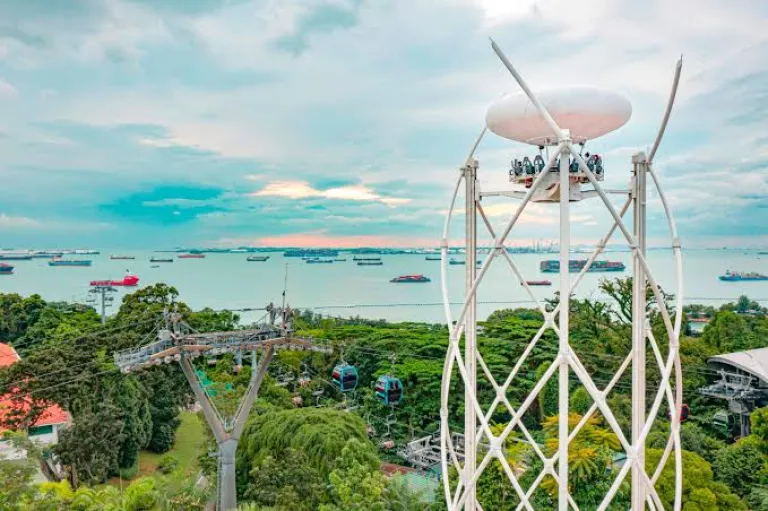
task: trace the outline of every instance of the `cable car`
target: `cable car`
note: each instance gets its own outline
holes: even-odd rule
[[[379,377],[375,386],[375,393],[378,399],[385,405],[392,406],[399,404],[403,396],[403,388],[402,383],[399,379],[388,375]]]
[[[341,364],[334,367],[332,375],[332,381],[337,388],[342,392],[346,392],[354,390],[357,386],[358,382],[358,372],[356,368],[348,364]]]
[[[735,421],[732,415],[725,410],[719,410],[713,415],[712,422],[714,426],[722,431],[727,434],[730,434],[733,427]]]
[[[689,405],[685,404],[682,404],[680,414],[680,421],[681,423],[685,421],[690,417],[690,413],[691,413]],[[671,415],[668,410],[667,415],[668,419],[671,420]]]

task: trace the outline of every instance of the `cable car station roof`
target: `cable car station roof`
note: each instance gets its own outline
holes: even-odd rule
[[[708,359],[708,364],[716,369],[735,370],[741,371],[760,380],[761,386],[765,385],[768,386],[768,348],[757,349],[714,356]]]

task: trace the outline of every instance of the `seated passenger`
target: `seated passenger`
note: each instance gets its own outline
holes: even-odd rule
[[[534,168],[536,173],[540,173],[544,169],[545,165],[545,162],[541,155],[536,155],[533,162]]]
[[[599,155],[595,155],[595,171],[598,175],[602,175],[604,169],[603,168],[603,163],[602,159]]]
[[[576,158],[572,158],[572,160],[570,164],[570,172],[573,173],[577,173],[579,170],[579,163],[577,159]]]
[[[515,175],[518,176],[522,176],[524,171],[523,170],[522,162],[519,160],[515,159]]]
[[[526,174],[529,175],[533,175],[535,172],[534,166],[531,162],[529,158],[526,156],[523,160],[522,164]]]
[[[588,167],[590,171],[594,172],[595,168],[595,159],[596,161],[595,154],[587,159],[587,167]]]

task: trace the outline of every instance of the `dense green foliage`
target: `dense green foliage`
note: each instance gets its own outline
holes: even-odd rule
[[[384,441],[399,444],[438,432],[440,389],[448,332],[444,325],[326,318],[302,310],[294,322],[300,334],[329,339],[359,371],[358,390],[343,395],[329,383],[332,368],[340,359],[338,349],[334,355],[285,351],[277,353],[242,437],[237,456],[238,496],[254,509],[342,511],[351,509],[396,510],[424,509],[425,503],[398,479],[385,478],[379,467],[382,461],[402,462]],[[0,384],[16,399],[31,399],[32,409],[6,419],[5,427],[20,429],[32,424],[47,403],[57,403],[73,416],[73,425],[62,433],[54,452],[70,472],[70,482],[35,487],[31,482],[35,464],[13,467],[0,460],[0,509],[21,509],[8,503],[27,502],[27,509],[132,509],[199,509],[204,500],[190,482],[168,484],[162,477],[137,479],[121,494],[97,486],[113,476],[136,474],[140,450],[166,453],[174,443],[181,410],[192,402],[188,385],[177,364],[162,365],[134,374],[120,374],[112,361],[113,352],[150,341],[162,323],[163,311],[174,307],[198,331],[232,330],[240,327],[237,315],[205,309],[195,312],[179,301],[176,289],[159,283],[126,296],[117,313],[103,327],[93,309],[65,303],[48,303],[38,296],[0,295],[0,339],[14,345],[24,359],[0,373]],[[693,414],[683,426],[685,510],[768,509],[768,408],[752,415],[752,435],[738,441],[712,428],[711,416],[724,405],[697,392],[715,377],[705,364],[708,357],[718,353],[763,347],[768,336],[768,320],[759,305],[745,297],[723,307],[687,306],[686,312],[712,319],[701,337],[681,339],[686,401]],[[609,300],[573,299],[570,316],[572,346],[598,387],[604,387],[623,360],[631,344],[630,279],[603,282],[602,290]],[[571,490],[580,509],[596,509],[618,473],[621,450],[617,437],[598,412],[569,446]],[[499,382],[518,364],[522,352],[544,321],[538,310],[498,310],[482,322],[478,342],[485,366]],[[195,363],[211,382],[212,400],[221,414],[230,416],[248,385],[251,369],[248,357],[237,372],[233,355],[223,355],[209,365],[200,359]],[[558,394],[556,380],[549,381],[521,419],[547,457],[555,451]],[[557,354],[557,340],[547,331],[529,353],[506,397],[517,408]],[[520,501],[501,464],[495,460],[478,482],[478,496],[485,509],[515,509]],[[517,427],[504,446],[505,459],[527,490],[544,466]],[[389,373],[403,380],[406,399],[392,410],[374,398],[372,387],[377,377]],[[622,431],[629,434],[631,404],[628,372],[608,397]],[[592,405],[592,399],[574,375],[569,391],[573,426]],[[647,470],[654,471],[670,426],[663,419],[648,437]],[[555,509],[557,484],[547,475],[533,494],[535,509]],[[674,485],[670,461],[658,481],[659,494],[670,507]],[[463,407],[459,399],[449,402],[449,423],[454,430],[463,430]],[[650,323],[663,352],[667,344],[659,312],[649,307]],[[486,408],[496,396],[484,373],[478,383],[478,397]],[[490,417],[497,434],[513,417],[502,403]],[[200,451],[200,465],[210,481],[215,481],[215,459]],[[610,509],[627,509],[628,486],[625,481]],[[173,475],[179,471],[170,457],[158,469]],[[454,366],[452,394],[464,393]],[[648,388],[658,385],[659,372],[650,370]],[[443,503],[438,489],[436,509]]]

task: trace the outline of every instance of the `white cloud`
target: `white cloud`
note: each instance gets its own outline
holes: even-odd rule
[[[275,181],[269,183],[262,189],[251,194],[254,197],[280,197],[290,199],[297,199],[314,197],[339,200],[380,202],[392,207],[408,203],[412,199],[387,197],[383,197],[370,188],[363,185],[350,185],[319,190],[312,187],[305,181]]]
[[[6,81],[0,78],[0,98],[8,98],[13,97],[17,95],[17,91],[15,87]]]
[[[10,216],[5,213],[0,212],[0,229],[16,229],[35,228],[39,228],[44,225],[40,222],[29,217],[19,216]]]

